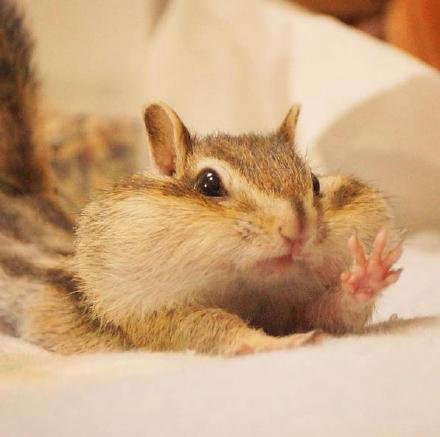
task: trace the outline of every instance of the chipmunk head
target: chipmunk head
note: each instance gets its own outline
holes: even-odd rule
[[[156,173],[172,177],[186,187],[189,195],[203,203],[206,213],[212,212],[220,225],[224,220],[240,248],[236,252],[236,267],[250,268],[254,263],[268,265],[270,260],[280,267],[284,263],[289,264],[295,256],[300,254],[307,241],[317,236],[318,207],[320,195],[320,184],[318,179],[295,150],[295,131],[299,110],[299,106],[293,106],[276,132],[266,135],[249,134],[237,136],[217,134],[202,138],[192,137],[175,112],[167,106],[155,104],[148,107],[145,113],[145,122],[149,139],[151,160]]]
[[[295,106],[291,108],[278,130],[267,135],[248,134],[239,136],[216,134],[200,138],[191,135],[175,112],[164,104],[153,104],[146,108],[145,116],[153,173],[140,175],[119,184],[107,194],[88,205],[83,212],[78,229],[76,263],[79,275],[91,299],[114,317],[111,308],[130,308],[135,311],[199,298],[198,291],[205,293],[213,288],[226,289],[228,281],[251,281],[275,284],[290,281],[307,254],[313,256],[313,248],[332,240],[324,213],[334,207],[331,194],[323,201],[319,180],[295,149],[295,131],[299,108]],[[351,231],[351,227],[337,227],[347,220],[332,216],[336,231],[334,238]],[[337,192],[344,182],[324,182]],[[339,210],[343,209],[345,200],[340,197]]]

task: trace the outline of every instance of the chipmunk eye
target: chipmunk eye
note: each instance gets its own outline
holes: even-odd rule
[[[312,177],[313,191],[315,196],[318,196],[320,193],[320,184],[319,180],[316,175],[312,173]]]
[[[197,179],[196,185],[196,189],[206,196],[213,197],[223,197],[226,193],[223,184],[220,177],[214,170],[210,169],[206,169],[201,172]]]

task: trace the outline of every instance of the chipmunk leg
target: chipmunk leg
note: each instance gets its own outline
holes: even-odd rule
[[[220,309],[197,307],[186,307],[169,310],[164,310],[151,313],[141,325],[143,330],[130,332],[126,330],[135,346],[157,351],[180,351],[191,350],[201,353],[231,356],[266,351],[286,349],[291,349],[308,344],[314,343],[319,337],[318,331],[313,331],[301,334],[296,334],[284,337],[275,337],[267,335],[263,331],[252,328],[237,316]]]
[[[357,236],[353,235],[348,242],[348,246],[353,256],[354,260],[351,270],[341,273],[339,286],[324,293],[317,299],[309,303],[302,312],[303,326],[323,329],[332,333],[359,332],[364,327],[371,315],[375,300],[383,289],[399,280],[402,269],[393,270],[392,266],[400,257],[402,252],[401,243],[390,250],[385,250],[389,240],[389,233],[387,229],[382,229],[375,238],[371,255],[367,256]]]

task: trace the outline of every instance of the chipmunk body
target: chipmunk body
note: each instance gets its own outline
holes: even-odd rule
[[[119,183],[85,207],[78,222],[73,256],[66,255],[59,262],[61,267],[48,275],[47,287],[34,293],[19,325],[19,332],[25,338],[51,350],[66,353],[114,349],[189,350],[212,354],[236,354],[255,351],[291,348],[315,340],[317,330],[339,333],[359,331],[369,319],[377,293],[398,278],[399,272],[390,269],[400,254],[400,248],[386,249],[391,232],[379,231],[385,226],[392,229],[392,217],[386,202],[378,191],[355,178],[340,176],[317,177],[297,152],[294,141],[298,107],[292,107],[278,130],[266,135],[248,134],[240,136],[217,134],[201,138],[191,135],[175,112],[163,103],[147,106],[145,116],[152,166],[150,171]],[[364,255],[363,246],[373,252],[370,260]],[[354,254],[356,262],[350,271]]]

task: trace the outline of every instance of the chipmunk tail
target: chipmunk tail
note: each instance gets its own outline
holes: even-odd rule
[[[15,188],[18,193],[28,194],[41,193],[51,189],[51,176],[46,151],[42,145],[40,130],[38,99],[38,82],[32,63],[33,43],[30,35],[25,25],[23,16],[13,1],[9,0],[0,0],[0,178]]]

